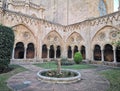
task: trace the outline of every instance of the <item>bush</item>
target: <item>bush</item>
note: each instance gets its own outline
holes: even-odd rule
[[[14,34],[12,29],[8,27],[0,25],[0,71],[2,71],[7,68],[9,63],[10,63],[10,60],[12,53],[14,42]]]
[[[82,62],[82,56],[80,52],[76,52],[74,56],[74,60],[76,64],[78,64]]]
[[[73,65],[75,63],[71,60],[66,59],[68,58],[62,58],[61,61],[61,65]]]

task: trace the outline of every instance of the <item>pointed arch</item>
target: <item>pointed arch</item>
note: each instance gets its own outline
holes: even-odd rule
[[[31,30],[30,27],[25,24],[19,23],[21,24],[17,24],[13,26],[12,27],[13,30],[17,30],[15,28],[18,26],[22,26],[29,30],[29,31],[34,37],[35,39],[36,37],[33,31],[32,32],[32,28]]]
[[[119,31],[120,31],[117,27],[110,25],[106,25],[104,26],[99,28],[95,34],[93,35],[92,40],[93,41],[97,35],[98,35],[100,31],[104,29],[109,27],[110,29],[110,27],[115,29]]]
[[[74,31],[74,32],[69,35],[67,39],[67,42],[72,36],[76,35],[82,40],[84,40],[82,36],[78,33]]]

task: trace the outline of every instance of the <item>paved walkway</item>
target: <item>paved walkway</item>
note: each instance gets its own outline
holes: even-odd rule
[[[47,83],[37,80],[37,72],[42,69],[33,65],[20,65],[28,69],[30,70],[28,71],[26,71],[13,76],[9,79],[8,80],[7,82],[9,87],[13,89],[15,91],[106,91],[109,87],[109,82],[96,72],[101,71],[101,68],[100,71],[98,66],[98,69],[88,69],[80,70],[80,72],[82,76],[82,80],[80,82],[69,84],[59,84],[51,83]],[[103,70],[105,70],[104,68]]]

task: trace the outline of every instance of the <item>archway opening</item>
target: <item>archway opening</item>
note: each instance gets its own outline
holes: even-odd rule
[[[116,49],[116,61],[119,62],[120,62],[120,47],[117,46]]]
[[[110,44],[106,44],[104,50],[104,60],[109,62],[113,62],[114,59],[113,54],[113,48]]]
[[[60,58],[61,54],[61,47],[59,46],[57,46],[56,54],[56,58]]]
[[[82,55],[83,59],[86,59],[86,55],[85,46],[81,46],[81,50],[80,51]]]
[[[67,53],[68,57],[68,58],[72,58],[72,53],[71,46],[68,46],[68,55]]]
[[[47,45],[45,44],[43,45],[42,46],[42,58],[47,58],[47,53],[48,49],[47,51]]]
[[[16,44],[14,57],[16,59],[23,59],[24,57],[24,44],[22,42],[19,42]]]
[[[54,46],[52,44],[50,47],[49,54],[49,58],[54,58],[55,51],[54,50]]]
[[[100,61],[101,59],[101,47],[99,45],[95,45],[94,50],[94,60],[96,61]]]
[[[35,51],[34,46],[34,44],[33,43],[29,43],[27,46],[27,49],[26,58],[34,58]]]
[[[74,48],[74,54],[77,52],[78,52],[78,46],[75,45]],[[75,55],[73,55],[73,56],[74,56]]]

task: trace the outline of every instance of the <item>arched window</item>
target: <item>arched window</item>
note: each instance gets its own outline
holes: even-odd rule
[[[78,52],[78,46],[75,45],[74,48],[74,54],[77,52]],[[74,56],[75,55],[73,55],[73,56]]]
[[[95,45],[94,50],[94,60],[99,61],[101,60],[101,49],[99,45]]]
[[[16,43],[15,51],[14,58],[17,59],[23,59],[24,57],[24,44],[21,42],[17,42],[19,43]]]
[[[61,54],[61,47],[59,46],[57,46],[56,54],[56,58],[60,58]]]
[[[81,50],[80,51],[82,55],[83,59],[86,59],[86,53],[85,46],[81,46]]]
[[[42,58],[47,58],[47,50],[48,52],[47,47],[45,43],[42,47]]]
[[[68,51],[67,55],[68,53],[68,58],[72,58],[72,53],[71,46],[68,46]]]
[[[54,58],[55,53],[54,48],[54,46],[52,44],[50,47],[49,54],[49,58]]]
[[[112,62],[114,60],[113,55],[113,48],[110,44],[106,44],[104,48],[104,60],[110,62]]]
[[[27,46],[27,49],[26,58],[34,58],[35,51],[34,46],[34,44],[33,43],[29,43]]]

